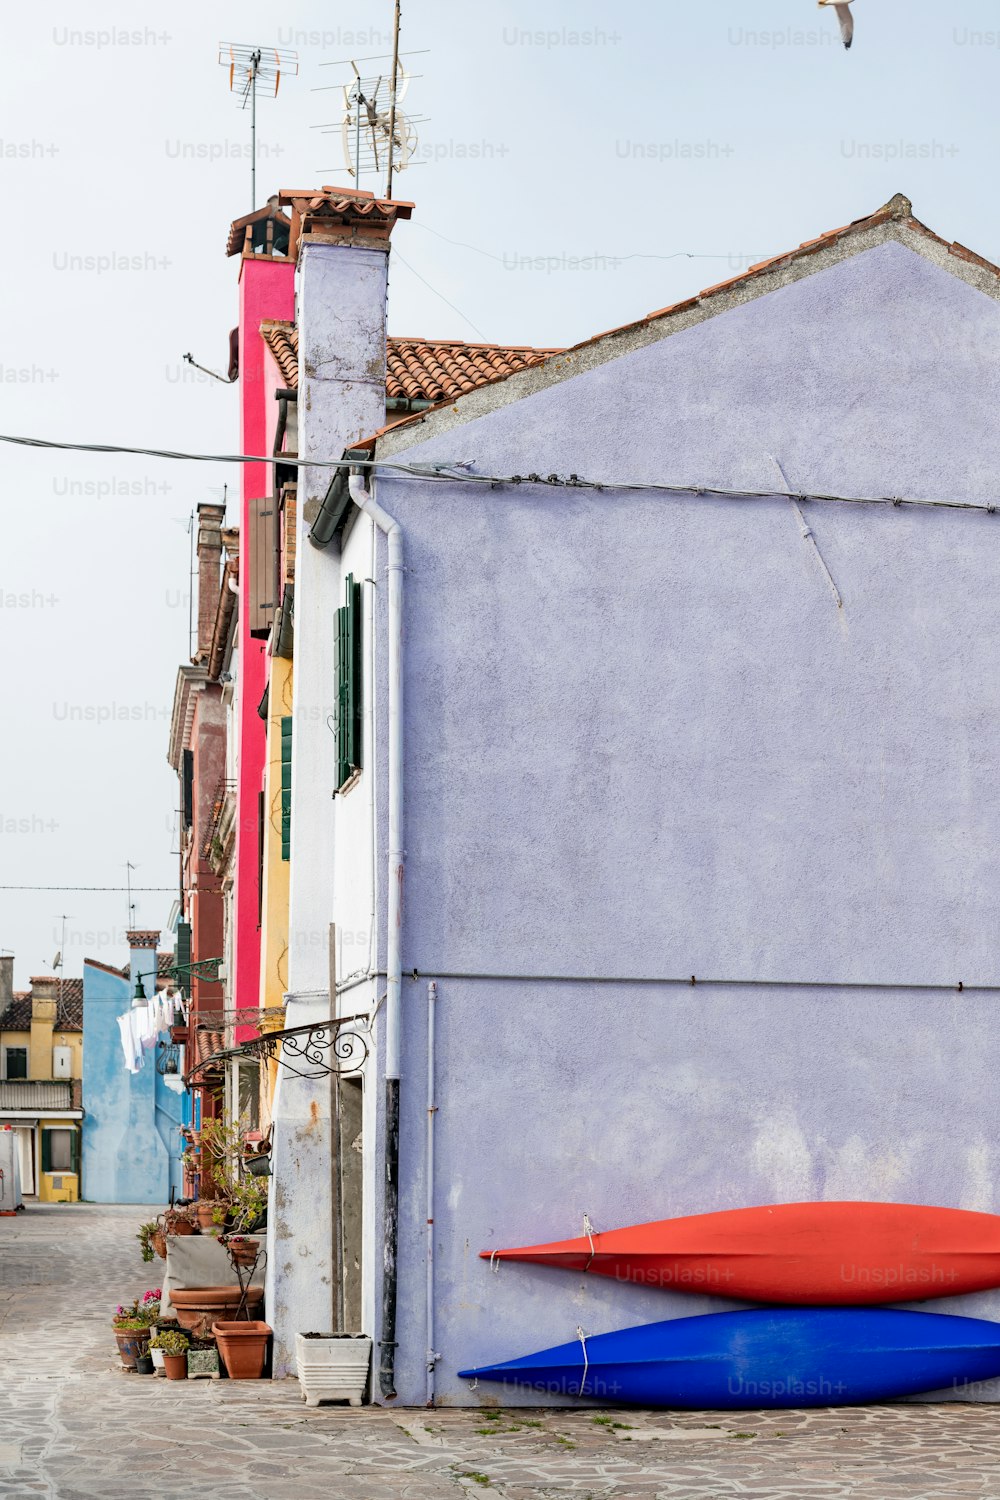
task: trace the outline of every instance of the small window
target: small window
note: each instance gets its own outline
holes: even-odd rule
[[[292,736],[293,717],[289,716],[281,719],[281,855],[283,861],[288,861],[290,857],[291,772]]]
[[[193,751],[185,748],[182,752],[182,813],[183,825],[185,829],[191,828],[193,823],[193,786],[194,780]]]
[[[337,790],[343,790],[361,768],[362,664],[361,617],[361,587],[351,574],[347,576],[345,590],[345,604],[337,610],[336,625],[337,680]]]
[[[74,1143],[75,1133],[72,1129],[44,1127],[42,1134],[42,1153],[43,1157],[42,1170],[46,1172],[56,1172],[71,1173],[75,1171],[74,1153]]]
[[[9,1047],[5,1047],[5,1076],[7,1080],[28,1079],[28,1049],[24,1047]]]

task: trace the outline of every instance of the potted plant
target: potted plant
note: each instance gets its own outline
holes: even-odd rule
[[[221,1239],[228,1251],[234,1266],[250,1269],[255,1267],[259,1253],[260,1242],[258,1239],[237,1234],[229,1234]]]
[[[158,1315],[160,1304],[160,1290],[145,1292],[141,1301],[136,1297],[130,1305],[119,1304],[111,1322],[123,1367],[134,1370],[139,1357],[147,1354],[150,1335],[150,1326]]]
[[[207,1198],[199,1200],[196,1206],[197,1221],[200,1229],[204,1232],[224,1223],[225,1217],[225,1208],[218,1200]],[[221,1216],[218,1220],[216,1216],[217,1212],[221,1212]]]
[[[152,1261],[154,1257],[153,1238],[159,1231],[158,1221],[150,1221],[140,1225],[140,1228],[136,1236],[140,1243],[142,1258],[143,1262],[148,1263]]]
[[[157,1333],[151,1342],[152,1346],[162,1351],[163,1363],[167,1379],[176,1380],[183,1380],[187,1378],[187,1351],[190,1343],[187,1335],[180,1331],[163,1331]]]
[[[144,1345],[148,1345],[148,1321],[140,1314],[138,1299],[134,1299],[131,1305],[118,1304],[112,1319],[112,1326],[123,1368],[134,1370],[139,1352]]]
[[[307,1405],[314,1406],[325,1400],[347,1400],[351,1406],[360,1406],[367,1386],[372,1344],[371,1337],[358,1333],[301,1333],[296,1336],[296,1366],[303,1397]]]
[[[263,1375],[268,1343],[273,1329],[264,1321],[224,1321],[212,1323],[212,1331],[216,1339],[220,1355],[231,1379],[260,1379]]]
[[[195,1227],[190,1212],[186,1209],[172,1208],[165,1211],[163,1215],[163,1225],[165,1234],[173,1234],[190,1235],[195,1233]]]
[[[155,1370],[164,1370],[164,1354],[157,1341],[157,1335],[167,1332],[179,1331],[180,1326],[176,1318],[165,1318],[157,1317],[156,1321],[151,1325],[151,1334],[149,1352]]]

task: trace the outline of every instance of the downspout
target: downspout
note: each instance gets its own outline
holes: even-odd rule
[[[434,1347],[434,1251],[435,1117],[437,1111],[435,1086],[437,981],[429,981],[427,988],[427,1106],[425,1162],[426,1186],[426,1398],[425,1405],[431,1409],[435,1403],[435,1376],[436,1364],[440,1358]]]
[[[403,546],[401,526],[378,505],[366,487],[362,471],[351,471],[348,483],[350,498],[386,535],[388,547],[389,715],[388,778],[388,906],[385,1077],[385,1169],[383,1231],[383,1274],[379,1385],[384,1399],[395,1399],[395,1379],[398,1222],[400,1043],[402,948],[402,909],[405,853],[402,842],[404,803],[403,770],[403,682],[402,659],[403,601]]]

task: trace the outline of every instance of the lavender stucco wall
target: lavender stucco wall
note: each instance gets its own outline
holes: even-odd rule
[[[636,1322],[728,1305],[507,1265],[494,1277],[476,1250],[579,1234],[585,1210],[599,1229],[673,1214],[813,1198],[894,1199],[999,1211],[996,995],[896,989],[897,985],[997,983],[998,708],[994,607],[1000,585],[1000,517],[811,504],[806,514],[845,603],[840,611],[789,503],[458,487],[380,478],[378,501],[403,523],[407,548],[407,970],[816,982],[814,988],[441,982],[439,1016],[436,1340],[440,1399],[476,1402],[455,1369]],[[564,473],[757,487],[776,485],[775,453],[794,487],[985,500],[997,494],[1000,307],[899,245],[887,245],[413,448],[411,457],[472,460],[481,471]],[[405,985],[399,1391],[404,1402],[424,1399],[424,985]],[[1000,1318],[1000,1294],[936,1305]]]

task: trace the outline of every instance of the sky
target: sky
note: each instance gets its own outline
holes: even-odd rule
[[[632,320],[875,209],[901,190],[935,232],[1000,261],[1000,209],[995,191],[1000,12],[989,0],[855,0],[855,46],[842,49],[834,15],[809,0],[542,4],[404,0],[402,40],[414,74],[404,108],[421,119],[413,164],[396,178],[396,193],[417,205],[393,236],[388,329],[395,334],[560,347]],[[237,390],[196,374],[181,356],[223,370],[237,310],[237,264],[223,255],[229,222],[250,210],[249,125],[216,58],[220,41],[259,44],[298,53],[299,71],[258,107],[257,207],[275,190],[348,182],[339,135],[339,92],[347,59],[384,54],[390,46],[391,1],[218,5],[178,0],[151,23],[152,7],[51,2],[7,10],[0,154],[10,225],[0,241],[0,434],[219,453],[237,449]],[[238,483],[236,467],[0,446],[0,640],[5,708],[0,745],[0,886],[123,887],[132,864],[134,912],[123,890],[0,890],[0,950],[15,952],[15,983],[49,972],[65,931],[65,977],[80,975],[84,957],[124,963],[126,927],[165,925],[177,883],[177,781],[165,759],[176,670],[188,657],[189,519],[195,506]]]

